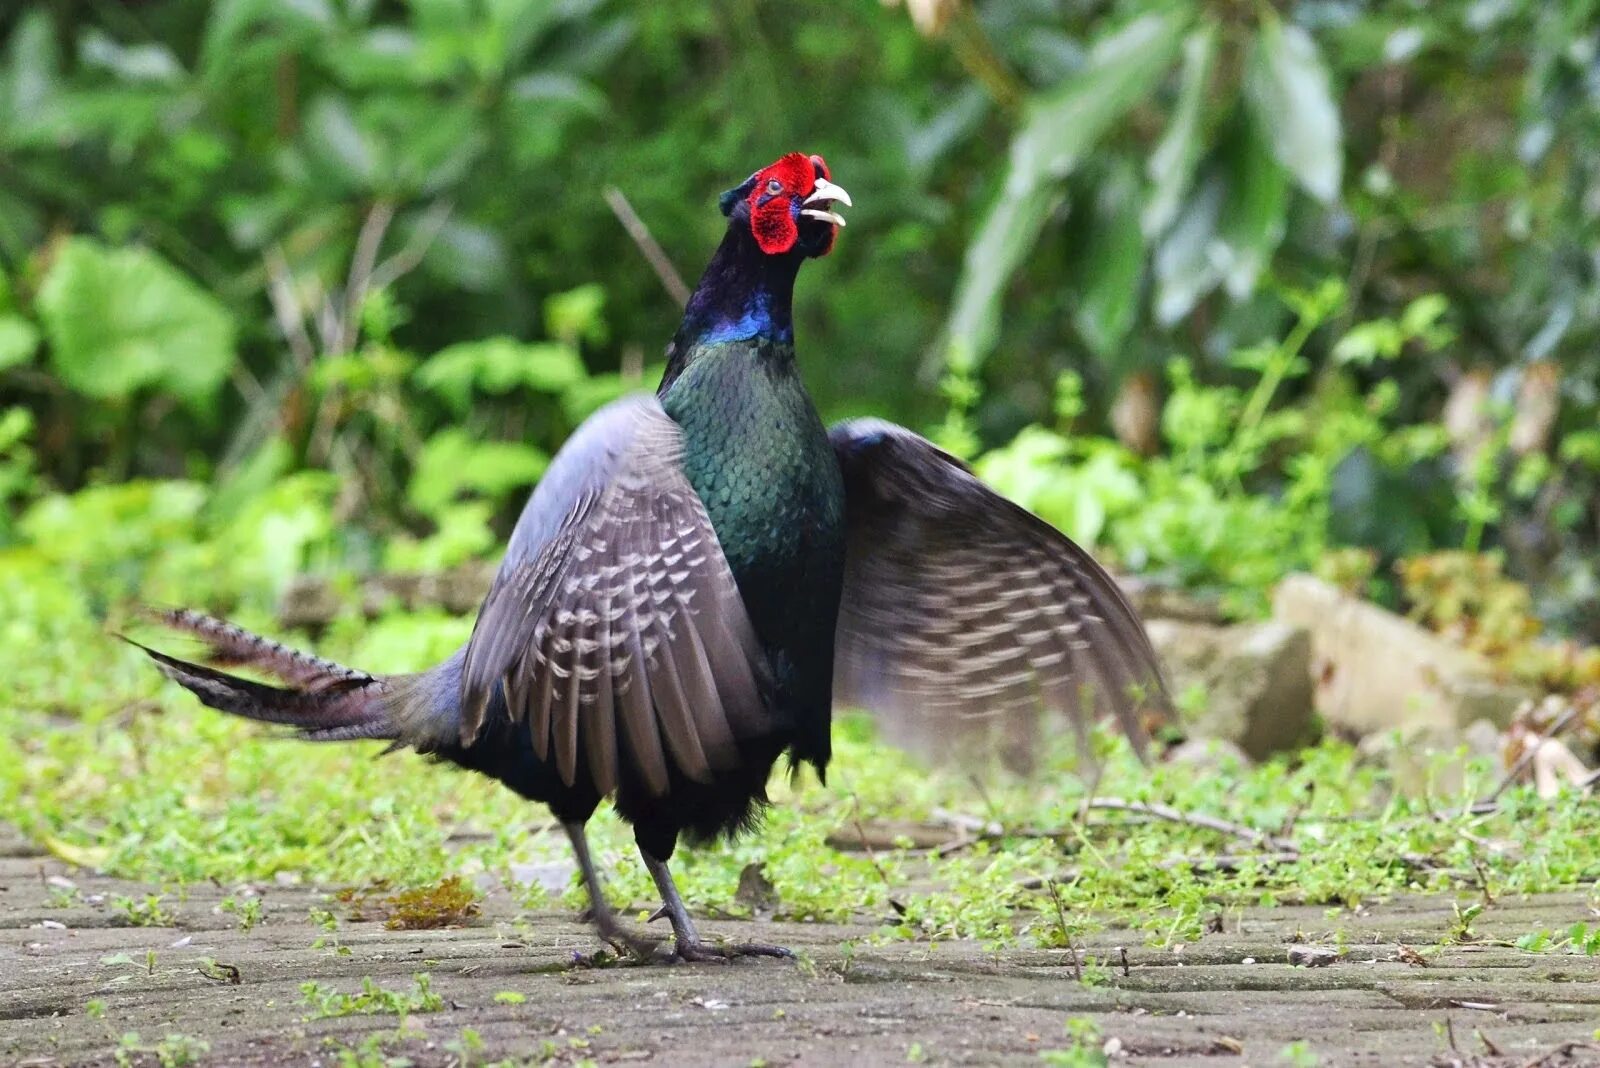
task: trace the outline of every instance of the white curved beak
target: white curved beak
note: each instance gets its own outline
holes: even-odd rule
[[[845,219],[837,212],[820,207],[816,208],[805,206],[815,203],[829,203],[834,202],[847,206],[853,206],[849,194],[842,188],[823,178],[815,179],[814,191],[803,202],[801,214],[830,222],[837,226],[842,227],[846,225]]]

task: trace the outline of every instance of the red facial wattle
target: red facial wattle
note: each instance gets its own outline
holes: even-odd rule
[[[784,156],[754,176],[747,199],[752,233],[761,251],[769,255],[783,254],[793,249],[800,236],[798,220],[804,203],[816,191],[819,177],[827,186],[830,173],[822,157],[795,152]],[[837,231],[836,224],[828,223],[826,243],[812,255],[822,255],[830,251]]]

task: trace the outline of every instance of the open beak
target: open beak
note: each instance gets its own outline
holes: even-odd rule
[[[809,207],[814,204],[838,203],[847,206],[852,206],[851,198],[843,188],[819,177],[815,181],[814,191],[804,200],[801,214],[820,219],[841,227],[846,225],[845,219],[835,211],[822,207]]]

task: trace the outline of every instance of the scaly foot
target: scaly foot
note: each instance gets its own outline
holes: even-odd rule
[[[738,943],[713,945],[700,941],[689,941],[675,944],[665,958],[667,963],[727,963],[742,957],[771,957],[794,960],[794,954],[784,947],[755,943]]]

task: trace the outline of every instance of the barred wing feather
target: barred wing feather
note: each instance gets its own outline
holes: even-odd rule
[[[835,701],[889,714],[902,721],[920,716],[1001,722],[1050,709],[1065,713],[1081,736],[1094,715],[1108,712],[1142,751],[1149,721],[1160,721],[1171,707],[1143,624],[1107,572],[1083,549],[1041,520],[989,489],[958,459],[904,428],[876,420],[857,420],[835,426],[829,433],[846,479],[848,538],[845,586],[837,635]]]
[[[705,508],[682,473],[682,433],[651,396],[620,400],[591,419],[563,451],[529,503],[475,626],[463,669],[462,742],[468,745],[483,731],[495,686],[503,686],[510,720],[528,730],[537,756],[553,760],[563,781],[572,785],[582,764],[602,795],[615,790],[627,770],[655,796],[667,794],[672,771],[697,782],[737,762],[739,743],[773,729],[764,700],[765,662]]]

